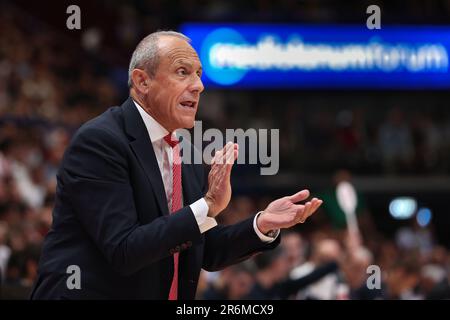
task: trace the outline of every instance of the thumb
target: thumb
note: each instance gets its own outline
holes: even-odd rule
[[[289,199],[292,203],[296,203],[304,200],[308,198],[310,194],[309,190],[305,189],[301,191],[300,191],[295,194],[288,197]]]

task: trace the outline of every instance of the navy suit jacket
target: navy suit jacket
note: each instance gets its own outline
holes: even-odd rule
[[[216,271],[243,260],[260,251],[273,248],[279,244],[280,239],[268,244],[262,242],[253,230],[253,217],[232,226],[217,226],[202,234],[189,205],[204,196],[207,189],[207,176],[203,165],[182,164],[183,195],[185,207],[173,214],[169,214],[162,178],[146,127],[133,101],[130,97],[122,106],[111,108],[96,118],[86,123],[77,131],[65,153],[57,177],[57,187],[52,227],[45,239],[39,265],[38,276],[31,295],[31,299],[167,299],[173,274],[173,253],[179,251],[179,299],[194,299],[196,291],[200,270]],[[73,273],[67,269],[72,265],[79,266],[81,273],[81,289],[69,289],[67,283]]]

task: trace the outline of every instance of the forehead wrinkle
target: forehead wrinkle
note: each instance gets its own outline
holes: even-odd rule
[[[168,50],[167,55],[167,57],[174,63],[179,60],[183,60],[181,59],[187,60],[190,58],[194,58],[194,59],[199,61],[199,60],[198,56],[194,50],[188,50],[184,48],[175,48]]]

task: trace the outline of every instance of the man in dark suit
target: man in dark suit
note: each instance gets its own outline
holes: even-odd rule
[[[186,164],[181,161],[180,148],[175,131],[180,128],[193,128],[202,86],[201,78],[201,64],[196,53],[184,35],[169,31],[150,34],[140,42],[132,56],[129,71],[130,98],[120,107],[114,107],[80,127],[66,151],[57,176],[57,193],[52,227],[45,240],[39,267],[39,274],[31,295],[31,299],[194,299],[200,270],[218,270],[247,258],[256,253],[276,247],[279,242],[279,230],[302,222],[320,206],[322,200],[314,199],[304,204],[294,204],[309,197],[307,189],[277,200],[255,216],[232,226],[218,226],[214,218],[228,205],[231,197],[230,175],[232,166],[238,155],[238,145],[230,143],[215,154],[208,176],[204,171],[203,164]]]

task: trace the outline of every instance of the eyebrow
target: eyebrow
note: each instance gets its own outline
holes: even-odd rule
[[[180,59],[180,60],[175,61],[174,65],[181,65],[191,68],[189,69],[193,69],[193,65],[190,63]],[[201,64],[199,68],[197,69],[202,72],[203,70]]]

